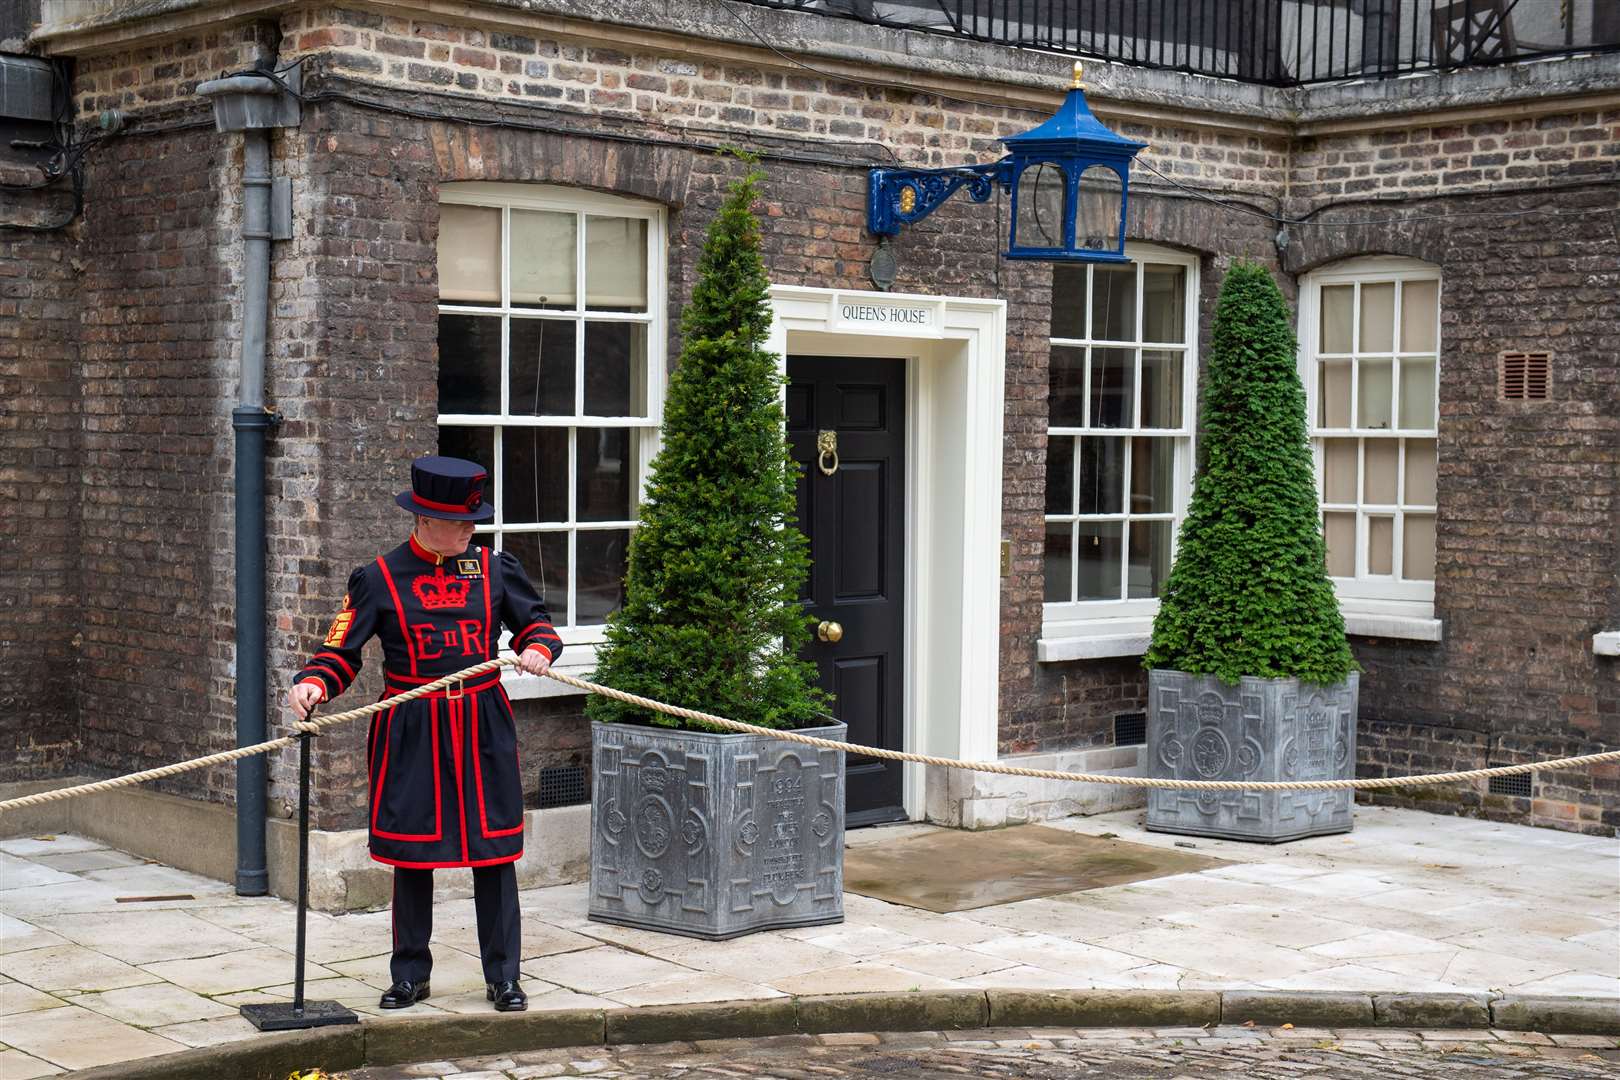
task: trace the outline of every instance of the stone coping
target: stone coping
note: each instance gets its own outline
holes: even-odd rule
[[[327,1071],[544,1049],[844,1032],[936,1031],[993,1028],[1214,1026],[1251,1023],[1260,1026],[1516,1030],[1575,1035],[1620,1035],[1620,1000],[1601,998],[1476,994],[1231,991],[1093,990],[1081,991],[994,989],[849,994],[648,1007],[619,1010],[586,1009],[408,1018],[282,1033],[75,1072],[76,1080],[280,1080],[293,1070],[319,1065]]]

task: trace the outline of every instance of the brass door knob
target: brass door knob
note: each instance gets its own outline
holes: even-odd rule
[[[836,621],[822,621],[817,627],[817,636],[822,642],[833,643],[839,642],[843,635],[843,627]]]

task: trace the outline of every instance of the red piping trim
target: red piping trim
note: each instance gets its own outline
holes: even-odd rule
[[[408,537],[409,548],[417,557],[436,566],[443,563],[444,557],[438,553],[428,549],[420,543],[413,532]]]
[[[492,659],[491,651],[493,644],[492,640],[495,636],[491,613],[491,593],[488,560],[488,549],[480,547],[480,561],[484,592],[486,617],[485,618],[485,660]]]
[[[431,692],[413,700],[427,700],[431,701],[452,699],[452,690],[457,698],[462,694],[474,694],[488,689],[500,683],[500,673],[481,676],[478,681],[466,683],[458,691],[453,684],[448,688]],[[409,687],[391,679],[385,682],[385,696],[405,692]],[[422,680],[423,684],[432,680]]]
[[[376,819],[385,782],[387,766],[387,733],[385,737],[383,763],[378,777],[372,804],[371,834],[379,838],[407,842],[435,842],[442,839],[442,804],[440,778],[439,743],[436,703],[430,703],[435,813],[435,832],[431,834],[408,834],[387,832],[377,828]],[[390,732],[394,709],[390,709],[388,714]]]
[[[491,830],[488,824],[481,770],[481,757],[478,741],[477,699],[472,697],[469,727],[471,732],[472,752],[475,768],[475,779],[481,829],[484,839],[491,839],[515,834],[521,832],[524,826],[520,815],[520,823],[515,827]]]
[[[339,693],[348,686],[349,680],[344,679],[337,671],[327,666],[312,662],[306,667],[306,671],[329,675],[337,687]]]
[[[447,512],[464,513],[471,513],[477,511],[477,506],[468,506],[464,504],[451,504],[427,499],[413,492],[411,498],[414,503],[428,508]]]
[[[312,659],[329,658],[335,661],[346,672],[349,679],[352,680],[355,676],[355,670],[338,654],[328,651],[322,651],[314,654]]]
[[[464,862],[469,858],[465,804],[464,776],[463,737],[461,722],[464,707],[461,703],[463,699],[454,699],[449,704],[452,742],[456,764],[456,779],[458,802],[458,816],[460,824],[462,858]],[[431,707],[436,711],[436,703]]]
[[[522,857],[522,850],[514,854],[481,860],[463,861],[447,861],[425,862],[396,860],[370,853],[371,859],[382,864],[410,869],[433,869],[479,867],[514,862]]]
[[[394,606],[411,665],[411,675],[416,675],[418,666],[415,652],[407,625],[402,603],[395,584],[383,558],[378,557],[377,564],[382,572]]]

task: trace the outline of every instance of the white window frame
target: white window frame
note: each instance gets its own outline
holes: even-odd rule
[[[1124,250],[1131,263],[1177,264],[1186,270],[1186,304],[1183,343],[1140,342],[1144,314],[1141,293],[1142,273],[1137,273],[1136,342],[1101,342],[1102,347],[1126,346],[1138,349],[1135,391],[1140,401],[1140,350],[1158,347],[1183,351],[1182,412],[1185,434],[1165,434],[1173,429],[1131,427],[1109,429],[1048,427],[1049,436],[1160,437],[1174,440],[1171,535],[1171,561],[1190,499],[1196,454],[1199,359],[1199,318],[1200,296],[1199,259],[1195,254],[1148,244],[1131,243]],[[1037,661],[1046,662],[1144,654],[1160,599],[1151,598],[1043,603],[1042,633],[1037,645]],[[1050,338],[1047,345],[1079,347],[1100,344],[1089,336],[1082,339]],[[1122,537],[1121,559],[1128,573],[1129,558],[1128,539]],[[1130,483],[1128,454],[1124,482],[1128,499]],[[1088,287],[1085,303],[1092,303]],[[1128,512],[1117,516],[1123,522]]]
[[[503,429],[530,427],[635,429],[639,434],[638,486],[643,495],[649,468],[659,446],[666,380],[666,290],[667,214],[663,206],[586,190],[547,185],[470,182],[443,185],[440,204],[501,208],[500,304],[494,305],[438,303],[437,313],[502,318],[501,414],[440,413],[435,425],[493,428],[495,432],[492,486],[496,516],[488,525],[481,524],[473,542],[499,549],[504,534],[567,530],[569,537],[569,623],[556,627],[566,649],[559,664],[577,674],[594,668],[596,646],[605,640],[605,624],[575,624],[575,539],[581,530],[634,529],[640,520],[582,522],[577,520],[577,468],[571,451],[566,473],[569,485],[568,520],[509,528],[503,522],[501,443]],[[509,322],[513,316],[570,320],[576,325],[576,366],[584,352],[586,322],[629,322],[646,326],[646,417],[586,417],[578,412],[569,416],[513,415],[510,410]],[[533,210],[577,214],[575,307],[568,309],[515,306],[511,303],[510,228],[511,210]],[[586,308],[585,215],[641,218],[647,222],[647,312],[590,311]],[[512,697],[554,696],[579,692],[549,680],[524,679],[507,669],[502,676]],[[502,632],[501,651],[509,654],[510,632]],[[576,367],[576,395],[584,392]]]
[[[1297,363],[1306,394],[1307,424],[1313,458],[1319,515],[1324,513],[1324,438],[1360,439],[1358,483],[1364,471],[1365,439],[1439,439],[1439,383],[1443,366],[1442,314],[1445,302],[1444,283],[1440,267],[1416,259],[1388,256],[1367,256],[1341,261],[1300,278]],[[1358,313],[1360,286],[1394,281],[1435,281],[1436,289],[1435,364],[1435,427],[1426,429],[1323,428],[1318,422],[1320,411],[1319,359],[1321,292],[1324,286],[1356,285]],[[1434,581],[1405,581],[1398,577],[1403,553],[1398,532],[1393,551],[1394,575],[1373,575],[1366,572],[1367,538],[1365,506],[1359,492],[1356,504],[1330,504],[1335,512],[1357,512],[1357,576],[1331,578],[1350,634],[1437,641],[1442,638],[1443,624],[1434,617]],[[1400,357],[1400,299],[1405,290],[1397,290],[1391,357]],[[1391,416],[1398,420],[1400,385],[1398,374],[1392,370]],[[1359,356],[1360,318],[1352,314],[1352,355]],[[1405,515],[1406,505],[1399,500],[1393,507],[1378,507],[1397,519]],[[1405,464],[1403,452],[1397,462],[1397,481],[1404,496]],[[1350,391],[1353,422],[1358,390],[1354,373]],[[1438,517],[1438,506],[1424,510]]]

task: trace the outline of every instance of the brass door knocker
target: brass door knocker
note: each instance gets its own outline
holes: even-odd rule
[[[839,469],[839,462],[837,448],[837,432],[830,430],[823,430],[818,433],[817,446],[819,452],[818,459],[818,465],[822,473],[827,476],[832,476]],[[827,463],[830,457],[831,463]]]

